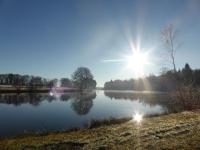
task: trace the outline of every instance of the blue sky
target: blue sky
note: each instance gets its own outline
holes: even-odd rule
[[[145,67],[145,74],[158,74],[161,68],[165,66],[171,68],[171,64],[162,57],[164,49],[161,45],[160,36],[161,29],[172,22],[179,31],[178,38],[179,42],[183,43],[176,53],[176,62],[178,68],[182,68],[187,61],[193,68],[199,68],[200,44],[200,2],[197,0],[167,0],[163,1],[157,0],[146,1],[122,0],[32,0],[0,0],[0,73],[14,73],[38,75],[49,78],[53,78],[70,77],[73,71],[80,66],[85,66],[90,68],[100,87],[106,81],[119,78],[124,79],[134,78],[133,73],[129,70],[124,70],[125,64],[120,62],[105,62],[102,60],[113,59],[120,59],[122,55],[127,55],[131,53],[130,40],[134,43],[140,39],[140,46],[143,52],[150,50],[149,59],[152,64]]]

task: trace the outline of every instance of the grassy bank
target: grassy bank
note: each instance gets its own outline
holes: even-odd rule
[[[4,139],[0,140],[0,145],[2,150],[7,149],[30,149],[28,150],[37,149],[77,149],[138,149],[200,149],[200,112],[196,111],[192,112],[189,112],[185,112],[167,115],[162,116],[158,117],[145,118],[140,124],[133,122],[132,120],[124,123],[119,124],[103,125],[99,127],[90,129],[84,129],[76,131],[57,133],[51,133],[44,135],[32,135],[21,137],[9,139]]]

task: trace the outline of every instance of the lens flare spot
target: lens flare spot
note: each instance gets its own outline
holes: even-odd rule
[[[53,92],[50,92],[49,95],[52,96],[54,95]]]
[[[143,117],[143,115],[138,113],[135,113],[133,116],[133,120],[137,122],[138,123],[140,123],[142,121]]]

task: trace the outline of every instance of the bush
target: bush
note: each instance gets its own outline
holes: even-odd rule
[[[199,109],[200,107],[200,90],[199,88],[195,88],[191,86],[183,86],[181,87],[171,94],[173,94],[173,96],[175,96],[178,101],[184,108],[185,109],[189,110],[194,109]]]

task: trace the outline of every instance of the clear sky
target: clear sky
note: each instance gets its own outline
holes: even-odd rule
[[[177,68],[182,68],[187,61],[194,68],[199,68],[200,46],[200,1],[196,0],[154,0],[144,1],[140,0],[136,1],[132,0],[42,0],[0,0],[0,73],[15,73],[37,75],[49,78],[53,78],[70,77],[73,71],[80,66],[85,66],[90,68],[98,83],[98,86],[102,86],[105,81],[118,78],[123,79],[135,78],[130,70],[124,70],[125,63],[119,62],[107,62],[103,60],[116,59],[120,59],[122,55],[127,55],[131,53],[130,41],[134,43],[140,41],[140,46],[143,52],[150,50],[149,60],[152,64],[145,68],[145,75],[152,73],[157,75],[163,66],[172,67],[162,56],[164,50],[161,45],[160,36],[160,30],[168,24],[173,23],[179,32],[179,40],[182,44],[176,55]]]

